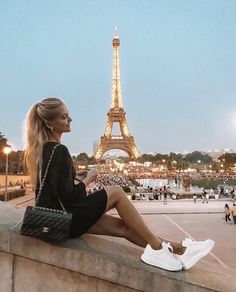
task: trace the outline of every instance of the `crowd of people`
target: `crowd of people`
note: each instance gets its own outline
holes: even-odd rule
[[[124,186],[128,184],[127,178],[123,176],[111,175],[98,175],[97,179],[90,185],[89,186],[87,190],[89,194],[93,192],[97,191],[109,186],[113,186],[117,185],[120,186]]]
[[[18,179],[14,181],[12,180],[11,179],[7,185],[7,186],[11,188],[12,186],[12,188],[19,187],[22,189],[26,189],[27,184],[29,184],[29,181],[23,180],[22,179],[20,180]],[[5,189],[5,185],[2,185],[0,182],[0,189],[4,187]]]

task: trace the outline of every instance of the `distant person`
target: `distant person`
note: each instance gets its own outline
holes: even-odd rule
[[[233,206],[230,211],[231,211],[231,213],[233,217],[234,224],[236,224],[236,205],[234,202]]]
[[[136,197],[135,193],[132,193],[131,198],[133,201],[134,199],[135,201]]]
[[[196,202],[197,196],[195,195],[197,194],[193,194],[193,200],[195,204]]]
[[[225,204],[224,210],[225,216],[225,222],[227,223],[229,220],[231,223],[230,214],[230,209],[228,205],[229,204]]]
[[[232,190],[230,192],[231,198],[234,198],[235,196],[235,191],[233,187]]]
[[[202,195],[202,203],[205,204],[203,203],[207,202],[206,195],[207,193],[205,189],[204,188]]]
[[[162,197],[163,191],[161,187],[159,191],[160,195],[160,200],[162,200]]]
[[[163,191],[165,192],[163,193],[164,199],[163,204],[166,205],[167,205],[167,195],[168,197],[167,191]]]
[[[220,186],[220,195],[224,196],[222,195],[224,195],[224,190],[223,186]]]
[[[144,263],[170,271],[177,271],[190,268],[210,252],[214,245],[214,241],[209,239],[204,241],[194,241],[190,238],[186,239],[179,243],[167,241],[152,232],[140,214],[128,198],[126,194],[120,186],[112,186],[93,193],[88,196],[86,188],[89,184],[95,181],[98,175],[95,169],[80,174],[86,176],[80,179],[78,184],[75,184],[76,174],[71,156],[66,146],[61,143],[62,135],[71,131],[71,124],[72,120],[68,109],[64,102],[58,98],[47,98],[33,105],[26,117],[26,147],[25,152],[26,163],[37,198],[41,179],[44,175],[49,159],[54,151],[54,155],[47,173],[47,179],[41,193],[38,205],[42,207],[57,209],[61,208],[60,202],[64,205],[65,209],[72,214],[72,222],[70,232],[70,238],[79,237],[85,233],[120,237],[124,238],[141,247],[145,248],[141,258]],[[116,208],[120,217],[116,217],[106,213],[113,208]]]
[[[176,176],[175,178],[175,185],[177,186],[178,181]]]
[[[20,187],[21,189],[25,189],[25,185],[22,179],[20,182]]]

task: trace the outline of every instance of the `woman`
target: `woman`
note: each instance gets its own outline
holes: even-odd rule
[[[229,220],[231,223],[230,214],[230,209],[228,205],[229,204],[225,204],[224,210],[225,216],[225,222],[227,223]]]
[[[171,271],[177,271],[183,269],[188,269],[204,256],[208,254],[213,247],[214,243],[211,239],[201,242],[196,242],[189,239],[182,240],[182,243],[170,242],[166,242],[161,238],[153,233],[145,223],[141,216],[129,200],[121,187],[113,186],[86,196],[86,187],[97,178],[97,174],[95,170],[91,170],[86,173],[79,173],[85,175],[84,179],[78,184],[74,183],[76,175],[71,158],[67,148],[61,143],[62,134],[71,131],[70,125],[72,120],[68,110],[64,102],[57,98],[47,98],[37,103],[30,110],[26,119],[26,147],[25,156],[26,162],[32,182],[36,190],[36,197],[38,192],[40,183],[53,148],[56,144],[60,144],[57,148],[53,157],[47,177],[46,183],[43,188],[38,205],[41,206],[59,209],[60,205],[57,198],[61,200],[66,209],[73,214],[70,235],[71,238],[79,236],[85,233],[93,234],[108,235],[118,237],[123,237],[135,244],[142,247],[146,247],[141,258],[145,263]],[[120,217],[120,219],[106,214],[111,208],[116,208]]]

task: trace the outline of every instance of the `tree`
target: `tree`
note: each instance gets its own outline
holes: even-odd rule
[[[1,151],[0,155],[2,153],[3,149],[3,147],[7,145],[7,139],[3,137],[5,136],[1,133],[3,132],[0,132],[0,153]]]
[[[188,162],[193,164],[194,163],[198,163],[199,161],[204,164],[211,163],[213,162],[213,159],[207,154],[203,154],[199,151],[195,151],[191,153],[190,153],[185,156],[183,160],[186,162]]]
[[[0,172],[6,171],[5,170],[5,156],[3,152],[3,148],[7,145],[7,140],[2,133],[1,131],[0,134]]]

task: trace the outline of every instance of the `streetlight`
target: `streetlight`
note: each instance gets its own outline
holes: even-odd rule
[[[176,169],[177,161],[175,160],[174,159],[171,163],[174,169],[175,171]]]
[[[7,194],[8,178],[8,156],[11,152],[12,150],[10,146],[8,145],[4,147],[3,150],[3,151],[6,156],[6,165],[5,180],[5,195],[4,200],[6,203],[7,199]]]

